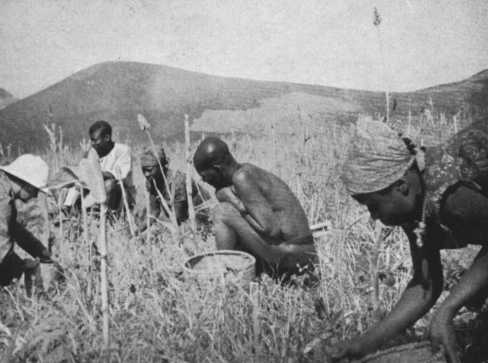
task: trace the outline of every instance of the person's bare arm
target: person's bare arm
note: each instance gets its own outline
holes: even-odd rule
[[[216,195],[217,200],[222,203],[223,202],[227,202],[234,206],[240,213],[246,213],[246,209],[242,201],[238,198],[236,194],[235,189],[233,186],[228,186],[230,187],[225,187],[218,190],[215,195]]]
[[[398,334],[414,323],[427,312],[434,304],[438,298],[442,290],[443,276],[439,250],[435,248],[427,248],[425,245],[422,249],[416,245],[415,236],[412,232],[406,231],[409,239],[413,263],[414,273],[413,277],[403,293],[400,299],[390,313],[381,321],[363,335],[348,342],[336,354],[337,357],[358,357],[377,350],[385,341]],[[435,245],[435,241],[430,241],[425,243]]]
[[[249,174],[247,171],[239,171],[234,177],[234,185],[236,194],[243,204],[247,212],[252,219],[250,224],[260,233],[266,236],[273,237],[277,237],[280,232],[280,225],[275,213],[268,201],[263,194],[254,176]]]
[[[433,318],[430,329],[431,338],[434,345],[442,345],[450,362],[459,362],[457,346],[452,321],[453,317],[462,306],[466,304],[481,291],[488,286],[488,246],[484,246],[480,251],[470,267],[462,276],[459,282],[451,289],[450,293],[440,306]],[[466,233],[467,236],[458,235],[458,239],[468,238],[474,242],[478,241],[484,243],[488,240],[488,199],[478,191],[460,184],[446,200],[441,214],[444,220],[452,227],[454,233]]]
[[[51,254],[47,248],[42,244],[42,242],[23,226],[16,221],[13,226],[12,236],[18,245],[33,257],[39,257],[42,262],[51,262]]]
[[[102,171],[102,175],[104,180],[108,180],[110,179],[114,180],[116,179],[114,175],[111,173],[107,171]]]
[[[8,199],[6,198],[0,200],[0,263],[8,254],[11,250],[12,244],[9,234],[9,221],[11,217],[12,209]]]

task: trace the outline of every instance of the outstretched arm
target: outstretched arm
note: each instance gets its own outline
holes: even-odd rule
[[[12,236],[15,240],[18,245],[32,256],[35,257],[39,257],[41,260],[41,262],[51,262],[51,254],[47,248],[43,245],[41,241],[34,236],[34,235],[23,226],[17,222],[13,225]]]
[[[349,342],[338,352],[337,356],[342,356],[357,357],[377,350],[385,341],[398,334],[414,323],[428,311],[434,304],[441,293],[443,280],[442,275],[442,269],[439,250],[435,248],[429,248],[428,246],[418,247],[415,241],[415,235],[410,231],[406,231],[410,245],[414,272],[413,277],[399,300],[388,316],[368,331],[363,335]],[[435,241],[429,241],[427,244],[435,245]]]
[[[437,311],[432,321],[430,330],[431,338],[434,344],[443,346],[450,362],[460,362],[457,353],[457,346],[452,321],[453,317],[462,306],[467,304],[472,298],[476,298],[479,293],[483,294],[483,290],[488,287],[488,246],[484,246],[480,251],[470,267],[462,276],[460,280],[452,289]],[[460,184],[446,199],[441,214],[443,221],[449,224],[457,238],[485,244],[488,239],[488,199],[478,191]]]

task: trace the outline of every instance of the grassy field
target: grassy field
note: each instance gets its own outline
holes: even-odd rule
[[[160,226],[153,226],[150,239],[145,236],[131,238],[126,224],[121,221],[114,224],[108,231],[110,319],[110,351],[103,350],[98,259],[95,255],[90,263],[87,246],[96,241],[97,220],[89,219],[88,240],[84,240],[80,221],[74,220],[60,224],[51,219],[48,231],[33,219],[26,218],[27,212],[39,213],[39,207],[30,206],[22,217],[47,240],[49,233],[55,237],[54,254],[65,269],[65,285],[49,287],[47,295],[39,298],[26,298],[21,282],[0,290],[0,356],[2,361],[21,362],[79,362],[108,360],[116,362],[328,362],[324,352],[339,341],[364,331],[391,309],[409,279],[411,266],[407,240],[397,228],[391,232],[381,225],[370,220],[366,210],[355,203],[344,192],[339,176],[351,132],[351,125],[343,123],[322,123],[318,120],[298,117],[293,132],[283,132],[279,128],[267,127],[257,135],[228,136],[226,140],[239,161],[249,161],[274,172],[285,180],[300,199],[311,223],[328,220],[332,229],[329,234],[315,240],[320,256],[321,285],[314,289],[303,288],[299,279],[294,287],[281,286],[265,276],[249,290],[218,285],[201,288],[182,272],[182,263],[192,254],[214,249],[213,234],[193,233],[187,224],[182,226],[179,240],[175,240],[169,231]],[[453,133],[453,121],[436,116],[432,124],[415,118],[409,126],[407,122],[394,122],[395,127],[404,131],[409,129],[413,138],[426,144],[439,142]],[[474,255],[473,249],[444,253],[446,285],[451,284]],[[67,148],[60,151],[53,148],[44,155],[53,169],[77,161],[82,153]],[[429,320],[428,316],[389,344],[420,340]],[[184,145],[176,143],[168,146],[172,167],[183,168]],[[134,178],[138,189],[138,208],[144,206],[143,181],[136,159]],[[460,318],[464,323],[473,317],[465,311]],[[135,159],[140,148],[134,147]]]

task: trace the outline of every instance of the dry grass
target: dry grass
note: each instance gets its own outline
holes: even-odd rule
[[[370,221],[367,212],[346,196],[339,180],[339,173],[349,140],[350,126],[338,123],[323,125],[320,121],[299,118],[294,135],[277,132],[256,137],[238,136],[237,142],[230,143],[238,160],[253,162],[274,172],[288,182],[303,204],[311,223],[328,219],[333,229],[330,233],[316,241],[320,256],[321,285],[316,289],[301,288],[299,280],[296,287],[284,287],[266,278],[250,292],[232,287],[212,286],[202,289],[182,273],[181,265],[189,255],[214,249],[213,237],[191,233],[189,226],[183,224],[179,241],[175,241],[171,233],[160,226],[153,226],[152,238],[138,237],[131,239],[127,224],[119,220],[108,231],[111,332],[111,350],[103,350],[98,256],[89,266],[88,249],[97,236],[96,220],[89,219],[88,242],[82,238],[81,222],[74,221],[65,224],[63,229],[51,225],[51,233],[56,236],[54,250],[55,256],[65,268],[66,282],[61,286],[52,286],[45,297],[27,299],[19,283],[1,290],[0,358],[14,362],[76,362],[108,360],[114,362],[324,362],[323,348],[365,330],[391,308],[410,277],[410,258],[405,237],[396,229],[385,238],[386,230],[379,224]],[[65,149],[61,155],[52,150],[46,154],[46,159],[59,165],[77,160],[82,153]],[[444,254],[449,276],[459,272],[457,262],[473,251]],[[169,152],[172,165],[184,169],[184,144],[173,144]],[[428,318],[423,319],[395,342],[417,340]],[[143,181],[136,162],[136,182],[139,192],[137,200],[139,206],[144,206]],[[411,127],[424,137],[440,140],[435,131],[421,130],[417,124]],[[405,129],[407,125],[398,123],[396,127]]]

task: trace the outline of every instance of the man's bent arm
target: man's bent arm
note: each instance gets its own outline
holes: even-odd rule
[[[277,237],[280,232],[280,226],[275,214],[267,200],[263,195],[258,185],[251,175],[245,172],[240,172],[234,179],[234,185],[237,195],[243,203],[248,213],[256,222],[258,227],[256,230],[263,235],[273,237]]]
[[[231,187],[225,187],[218,190],[215,195],[218,201],[222,203],[223,202],[227,202],[234,206],[240,213],[246,213],[246,210],[243,203],[237,196],[235,193],[234,189],[231,185]]]
[[[51,255],[49,251],[42,243],[42,242],[23,226],[20,223],[16,222],[13,227],[12,236],[18,245],[33,257],[39,257],[42,259],[50,259]]]

